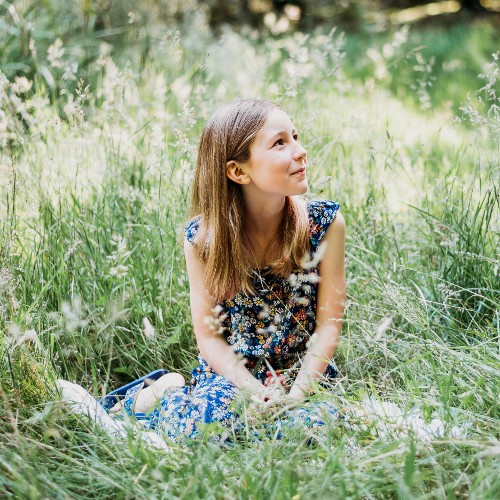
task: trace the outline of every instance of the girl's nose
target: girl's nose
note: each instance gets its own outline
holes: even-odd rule
[[[307,152],[304,148],[300,143],[296,143],[296,150],[294,153],[294,160],[298,161],[299,160],[305,160],[307,156]]]

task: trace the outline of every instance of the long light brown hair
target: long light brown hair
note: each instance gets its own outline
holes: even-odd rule
[[[218,109],[208,121],[201,135],[192,192],[191,217],[201,216],[200,226],[195,241],[195,247],[206,269],[204,279],[206,288],[216,304],[240,290],[250,294],[256,293],[252,284],[252,274],[255,263],[245,221],[245,209],[241,186],[227,177],[226,165],[228,161],[245,162],[250,159],[250,148],[257,134],[266,122],[271,112],[279,107],[273,103],[262,99],[246,99],[232,102]],[[299,267],[309,244],[309,231],[307,212],[303,200],[287,197],[277,239],[279,257],[271,263],[269,273],[286,276]]]

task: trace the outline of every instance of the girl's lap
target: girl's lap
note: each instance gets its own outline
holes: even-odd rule
[[[150,416],[149,427],[156,430],[160,434],[165,433],[169,438],[175,441],[187,438],[197,438],[203,433],[202,429],[207,424],[219,423],[224,427],[237,431],[242,425],[238,412],[232,404],[239,391],[234,385],[222,376],[211,373],[198,377],[194,385],[175,389],[163,397],[158,408]],[[278,431],[278,436],[284,428],[305,427],[315,429],[323,426],[329,421],[336,420],[339,416],[337,408],[331,403],[325,400],[306,402],[301,406],[290,409],[266,428]]]

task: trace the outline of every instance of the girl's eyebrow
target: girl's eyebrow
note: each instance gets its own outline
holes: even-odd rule
[[[288,132],[288,131],[283,129],[276,132],[271,136],[270,135],[269,141],[273,141],[274,140],[280,136],[284,134],[286,135]],[[291,135],[297,135],[298,133],[296,129],[294,127],[291,131]]]

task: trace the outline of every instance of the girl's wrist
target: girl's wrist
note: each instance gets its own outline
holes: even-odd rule
[[[253,377],[246,379],[240,387],[240,389],[241,389],[252,394],[256,394],[262,391],[264,388],[263,384],[257,379]]]
[[[308,396],[309,392],[308,388],[305,387],[300,385],[296,385],[294,384],[291,388],[288,394],[288,398],[295,401],[301,401],[303,400]]]

